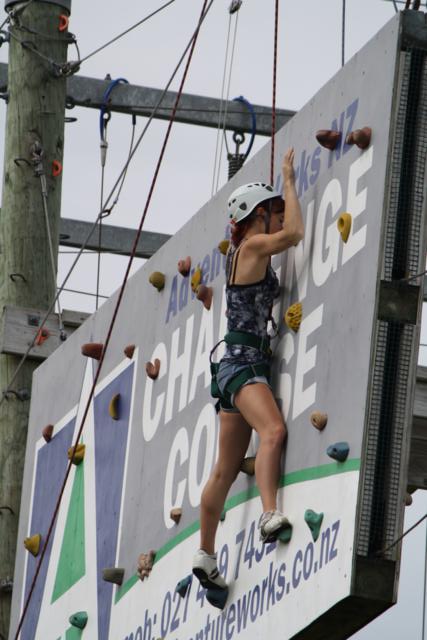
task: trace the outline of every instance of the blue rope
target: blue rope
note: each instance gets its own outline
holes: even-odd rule
[[[122,83],[129,84],[128,80],[124,78],[117,78],[119,79],[112,80],[108,86],[103,96],[103,100],[102,104],[100,108],[100,136],[102,141],[104,138],[104,130],[105,126],[104,117],[107,110],[108,104],[108,100],[113,90],[118,84]]]
[[[244,162],[249,155],[253,145],[256,133],[256,115],[253,107],[251,103],[247,99],[242,96],[240,96],[233,99],[233,100],[241,103],[245,105],[248,109],[250,113],[252,122],[251,139],[244,157]]]

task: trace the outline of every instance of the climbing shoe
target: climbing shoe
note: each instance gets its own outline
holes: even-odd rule
[[[224,579],[219,573],[217,566],[217,559],[216,554],[210,555],[203,550],[200,549],[194,556],[193,561],[192,572],[199,580],[202,586],[207,589],[226,589],[227,585]]]
[[[286,517],[280,511],[274,510],[276,511],[269,511],[262,514],[259,521],[258,526],[260,536],[260,540],[264,543],[268,543],[276,541],[282,531],[286,529],[290,529],[291,525]]]

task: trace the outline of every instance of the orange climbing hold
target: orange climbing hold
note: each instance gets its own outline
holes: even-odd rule
[[[222,255],[226,255],[230,244],[230,241],[226,239],[224,239],[218,244],[218,248],[220,252]]]
[[[197,267],[193,274],[191,278],[191,285],[192,291],[196,293],[198,288],[201,283],[202,279],[202,272],[200,268],[201,267]]]
[[[337,222],[337,226],[342,239],[345,244],[348,239],[350,233],[352,222],[352,218],[351,214],[347,213],[342,213],[339,217]]]
[[[86,343],[82,345],[81,350],[82,355],[98,360],[101,359],[104,347],[103,343]]]
[[[157,271],[150,274],[149,278],[149,282],[160,292],[164,288],[165,284],[165,275],[162,273]]]
[[[170,512],[170,518],[177,524],[179,524],[182,514],[182,509],[180,508],[172,508]]]
[[[37,333],[35,340],[35,345],[40,346],[48,339],[50,334],[48,330],[41,327]]]
[[[136,347],[132,344],[125,347],[124,352],[127,358],[132,359]]]
[[[48,443],[51,441],[53,434],[54,429],[54,425],[50,424],[47,424],[42,431],[42,435],[45,441]]]
[[[321,431],[326,427],[328,419],[328,415],[326,413],[322,413],[318,411],[313,411],[310,416],[310,420],[313,426],[320,431]]]
[[[192,257],[188,256],[184,259],[179,260],[178,265],[177,264],[178,271],[182,276],[187,277],[190,272],[191,268],[191,258]]]
[[[85,445],[83,444],[78,444],[74,453],[74,447],[70,447],[68,450],[68,458],[74,465],[78,466],[83,460],[85,456]]]
[[[302,319],[302,304],[298,302],[299,303],[295,303],[288,308],[285,314],[284,319],[287,326],[295,332],[298,332]]]
[[[37,557],[39,553],[41,544],[41,540],[42,538],[41,534],[36,534],[32,536],[24,539],[24,547],[35,557]]]
[[[346,137],[346,144],[351,145],[355,144],[359,148],[363,150],[367,148],[370,144],[372,135],[372,129],[369,127],[364,127],[361,129],[359,129],[352,132]]]
[[[138,560],[137,573],[140,579],[143,580],[148,577],[151,572],[154,563],[155,557],[156,552],[154,550],[150,550],[148,554],[143,553],[139,555]]]
[[[337,146],[341,139],[341,132],[332,130],[318,130],[316,134],[316,138],[320,145],[330,150],[334,150]]]
[[[156,358],[154,361],[154,364],[150,362],[146,362],[146,373],[148,377],[154,380],[158,377],[160,369],[160,360]]]
[[[202,284],[200,284],[197,288],[196,298],[203,302],[204,307],[208,310],[210,310],[213,296],[213,291],[212,287],[208,287]]]

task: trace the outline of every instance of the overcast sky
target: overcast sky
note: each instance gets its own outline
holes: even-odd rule
[[[299,110],[341,66],[341,36],[342,0],[282,0],[280,7],[277,107]],[[201,7],[201,0],[176,0],[171,6],[150,21],[83,64],[79,74],[102,79],[109,73],[112,78],[123,77],[133,84],[158,88],[164,87],[195,26]],[[216,138],[216,130],[175,124],[144,229],[173,234],[211,197]],[[244,0],[239,14],[235,54],[230,87],[230,98],[242,95],[253,103],[270,106],[272,90],[272,51],[274,0]],[[63,217],[94,221],[99,211],[100,189],[99,113],[91,109],[76,108],[66,114],[79,118],[76,123],[66,125],[62,212]],[[422,639],[422,609],[426,528],[424,523],[408,536],[404,544],[399,604],[354,636],[358,640],[373,640],[384,636],[389,640]],[[70,29],[77,37],[83,57],[161,5],[161,0],[129,1],[73,0]],[[185,88],[186,92],[220,98],[229,17],[228,8],[230,0],[216,0],[201,32]],[[107,223],[137,228],[166,127],[163,122],[155,122],[150,128],[130,168],[120,201]],[[394,14],[393,2],[388,0],[346,0],[345,59],[358,51]],[[126,159],[131,133],[131,116],[113,114],[108,127],[109,146],[106,169],[106,194],[115,181]],[[68,284],[68,288],[94,292],[96,287],[96,255],[84,254]],[[109,295],[120,285],[127,260],[121,257],[103,256],[100,289],[102,294]],[[64,292],[60,300],[64,308],[91,311],[95,308],[94,298]],[[419,491],[414,496],[414,504],[407,509],[405,529],[427,512],[427,495]],[[58,283],[62,281],[75,255],[60,254]],[[0,130],[4,130],[6,107],[0,100]],[[223,156],[220,186],[226,179],[227,162]],[[7,45],[0,48],[0,61],[7,61]],[[264,137],[255,141],[253,153],[265,143]],[[147,120],[140,118],[137,124],[137,135]],[[3,140],[1,136],[0,162],[3,171]],[[68,59],[76,59],[75,49],[71,46]],[[172,88],[177,89],[179,74]],[[142,264],[136,260],[134,270]]]

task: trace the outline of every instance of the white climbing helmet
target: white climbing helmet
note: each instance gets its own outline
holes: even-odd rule
[[[228,200],[228,214],[231,221],[237,223],[249,216],[257,205],[266,200],[278,197],[282,198],[282,194],[266,183],[256,182],[243,185],[237,188],[230,196]]]

